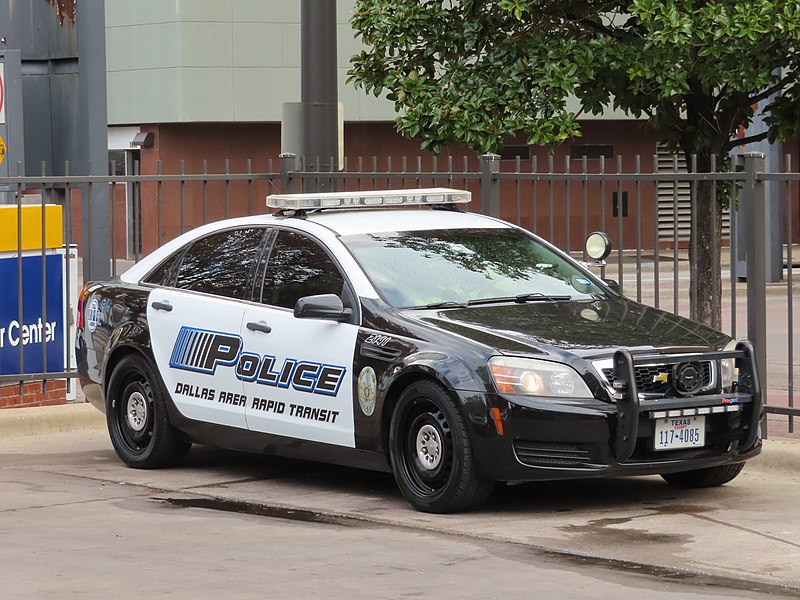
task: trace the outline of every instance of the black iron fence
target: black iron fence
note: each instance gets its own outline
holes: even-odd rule
[[[21,213],[24,206],[61,205],[64,255],[63,363],[52,369],[44,349],[40,368],[26,368],[23,344],[17,343],[18,370],[8,371],[0,355],[0,385],[35,380],[74,378],[73,331],[76,294],[84,280],[96,277],[91,265],[109,266],[100,276],[116,275],[163,243],[196,226],[223,218],[268,212],[264,200],[269,193],[332,189],[345,190],[394,189],[440,186],[471,190],[474,200],[470,209],[506,219],[546,238],[581,259],[584,236],[595,230],[607,231],[616,249],[599,275],[617,280],[624,295],[690,318],[696,314],[697,298],[689,292],[689,282],[698,278],[689,233],[694,225],[693,203],[699,183],[706,180],[729,207],[722,221],[723,245],[720,267],[724,284],[712,301],[721,307],[721,321],[712,324],[735,337],[748,337],[755,346],[762,382],[766,382],[769,423],[779,431],[794,433],[794,418],[800,415],[794,399],[799,376],[794,364],[800,342],[794,334],[794,314],[798,300],[794,271],[800,237],[800,174],[793,173],[788,156],[779,172],[766,172],[761,154],[742,155],[724,172],[688,173],[677,157],[563,160],[558,166],[554,158],[505,161],[498,156],[397,159],[358,158],[346,162],[342,171],[323,173],[303,170],[302,161],[289,154],[267,162],[261,171],[249,160],[243,172],[232,173],[227,162],[224,173],[209,173],[204,162],[190,175],[182,161],[174,173],[165,173],[161,163],[153,164],[152,173],[140,174],[138,164],[131,175],[92,176],[52,176],[0,178],[0,194]],[[21,281],[23,260],[35,254],[42,261],[42,285],[36,292],[38,310],[48,302],[45,266],[50,250],[17,251],[4,255],[15,260]],[[20,329],[32,300],[21,285],[9,292],[17,294],[16,314],[12,320]],[[20,216],[15,248],[23,248],[23,224]],[[41,220],[41,239],[47,238],[47,221]]]

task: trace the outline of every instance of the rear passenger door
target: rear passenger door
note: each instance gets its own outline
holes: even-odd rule
[[[166,387],[177,409],[185,416],[191,419],[246,429],[245,404],[241,380],[235,375],[243,343],[240,334],[245,303],[251,296],[254,274],[263,249],[264,228],[249,227],[232,229],[212,234],[195,241],[185,252],[165,286],[153,290],[148,298],[147,317],[155,360]]]
[[[272,247],[262,283],[254,297],[262,302],[245,307],[241,336],[250,354],[243,356],[241,374],[247,399],[247,423],[251,430],[302,439],[353,447],[355,443],[353,427],[353,394],[352,367],[358,326],[353,322],[341,323],[327,320],[295,318],[293,312],[296,301],[301,297],[320,294],[335,294],[354,310],[355,299],[338,264],[318,241],[303,233],[280,230]]]

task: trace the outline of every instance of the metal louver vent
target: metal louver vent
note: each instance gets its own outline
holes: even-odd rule
[[[673,240],[675,236],[675,224],[677,218],[677,241],[689,241],[691,226],[691,199],[692,187],[689,181],[658,181],[657,186],[658,218],[658,234],[659,240]],[[656,173],[687,173],[686,162],[683,156],[671,154],[663,144],[658,144],[656,156],[657,160]],[[730,224],[729,210],[725,209],[722,216],[722,235],[725,239],[729,236]]]

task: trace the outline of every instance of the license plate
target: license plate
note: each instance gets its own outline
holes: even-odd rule
[[[654,450],[669,450],[686,448],[703,447],[705,443],[705,416],[664,418],[656,420],[654,434]]]

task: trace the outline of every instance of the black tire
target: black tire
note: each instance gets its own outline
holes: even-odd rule
[[[410,504],[417,510],[433,513],[450,513],[474,509],[484,503],[492,491],[493,483],[480,475],[477,471],[464,419],[446,391],[434,381],[419,381],[412,384],[401,393],[392,416],[389,435],[389,452],[391,465],[399,488]]]
[[[664,480],[673,485],[686,488],[702,488],[719,486],[728,483],[738,476],[746,464],[742,462],[690,471],[664,474],[660,474]]]
[[[121,360],[112,373],[108,383],[106,416],[109,433],[112,444],[119,457],[128,465],[135,468],[150,469],[172,465],[184,458],[192,445],[183,439],[170,423],[167,414],[164,389],[159,376],[149,361],[140,355],[128,355]]]

